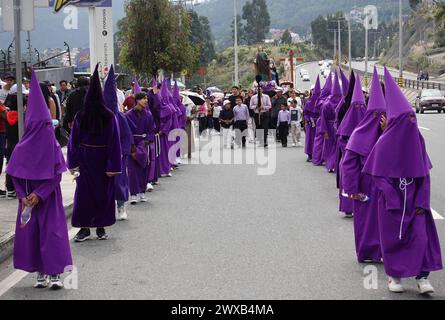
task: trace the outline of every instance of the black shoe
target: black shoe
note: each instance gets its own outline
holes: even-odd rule
[[[6,196],[6,191],[4,190],[0,190],[0,198],[5,198]]]
[[[15,191],[6,191],[6,199],[11,200],[13,200],[17,198],[17,195]]]
[[[74,239],[75,242],[84,242],[90,239],[91,233],[89,228],[81,228],[81,229],[77,234]]]
[[[310,157],[308,157],[306,161],[307,162],[312,162],[312,158]]]
[[[96,231],[97,238],[100,240],[107,240],[108,238],[108,236],[104,228],[97,228]]]

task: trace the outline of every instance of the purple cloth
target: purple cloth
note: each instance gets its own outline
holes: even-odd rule
[[[128,168],[130,191],[130,195],[136,195],[141,193],[145,193],[147,184],[149,181],[150,166],[148,160],[152,160],[152,154],[150,154],[150,148],[147,143],[154,146],[157,132],[156,124],[149,109],[145,109],[139,112],[135,107],[126,114],[127,119],[130,125],[136,149],[136,160],[131,157],[128,160]]]
[[[354,93],[352,98],[350,107],[348,109],[344,118],[341,122],[337,131],[338,135],[346,137],[350,137],[352,133],[362,120],[365,114],[366,110],[366,103],[363,94],[361,86],[360,76],[357,74],[354,87]]]
[[[405,278],[418,276],[421,272],[437,271],[442,269],[441,249],[437,232],[430,206],[430,175],[407,180],[413,184],[406,186],[406,208],[402,226],[401,240],[399,236],[403,212],[403,205],[405,197],[404,191],[400,190],[401,181],[397,178],[379,177],[373,175],[373,180],[378,190],[378,206],[380,237],[385,270],[386,274],[393,277]],[[426,210],[427,214],[415,214],[415,208],[422,208]]]
[[[115,224],[115,188],[114,177],[108,177],[106,173],[121,173],[122,167],[122,153],[119,134],[119,128],[116,118],[105,106],[97,68],[96,66],[85,101],[84,112],[77,115],[74,121],[68,146],[68,165],[70,169],[80,168],[80,176],[76,179],[77,185],[74,198],[72,221],[74,227],[106,227]],[[101,132],[92,133],[81,129],[81,122],[91,120],[91,115],[103,115]]]
[[[234,117],[234,121],[247,121],[249,118],[249,110],[247,106],[243,104],[241,105],[236,105],[233,109]]]
[[[380,235],[378,225],[378,193],[377,189],[373,183],[370,175],[360,173],[367,158],[347,149],[342,165],[342,180],[345,193],[350,194],[357,194],[361,193],[366,195],[371,199],[367,202],[353,201],[354,223],[354,232],[357,258],[360,263],[366,260],[381,261],[382,255],[380,245]]]
[[[119,111],[117,95],[117,86],[113,64],[110,68],[107,79],[104,86],[104,100],[107,108],[115,114],[119,127],[119,132],[122,155],[122,168],[121,170],[122,174],[115,177],[115,198],[119,201],[128,201],[129,197],[129,186],[127,168],[128,158],[131,154],[131,147],[134,142],[132,133],[126,118],[124,114]]]
[[[317,80],[311,97],[307,103],[305,104],[303,114],[305,122],[305,153],[310,157],[312,157],[315,140],[316,130],[316,124],[320,114],[315,112],[315,106],[318,102],[321,93],[319,76],[317,76]]]
[[[73,264],[68,236],[68,232],[60,185],[61,175],[59,174],[51,179],[45,180],[28,180],[12,177],[15,188],[19,199],[24,198],[31,193],[35,193],[40,198],[40,202],[33,208],[32,212],[31,219],[24,228],[20,228],[20,218],[22,210],[22,205],[20,200],[19,200],[18,214],[16,226],[14,245],[14,267],[31,273],[36,272],[40,272],[50,275],[58,275],[71,270]]]
[[[48,107],[45,101],[34,71],[32,71],[30,94],[28,100],[28,106],[26,116],[24,135],[20,141],[15,147],[5,173],[13,177],[32,180],[46,180],[51,179],[66,171],[66,164],[60,146],[55,137],[54,129]]]
[[[160,175],[166,175],[170,173],[172,166],[169,159],[169,151],[172,143],[168,141],[168,136],[170,132],[174,126],[174,115],[175,111],[170,104],[169,99],[169,94],[166,81],[164,81],[161,89],[160,106],[160,135],[159,139],[160,149],[160,162],[159,171]]]
[[[428,272],[442,269],[442,262],[440,245],[430,205],[430,177],[429,172],[432,166],[427,154],[424,141],[417,126],[415,115],[411,107],[392,77],[385,67],[386,101],[388,120],[388,126],[370,153],[362,171],[364,173],[372,175],[373,181],[378,190],[378,206],[380,237],[385,270],[389,276],[403,278],[416,276],[423,272]],[[417,214],[415,209],[423,209],[425,213]]]
[[[160,100],[158,94],[154,94],[152,90],[149,93],[149,108],[152,114],[156,128],[155,142],[154,147],[154,151],[152,144],[150,147],[150,159],[155,160],[150,162],[149,167],[149,181],[150,183],[158,181],[160,174],[160,142],[159,138],[160,126]],[[152,86],[154,83],[157,87],[157,82],[156,84],[152,79]]]

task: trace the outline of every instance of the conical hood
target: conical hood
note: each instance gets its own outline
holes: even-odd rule
[[[339,73],[335,72],[334,81],[331,92],[332,97],[333,96],[341,96],[343,95],[340,84],[338,74]]]
[[[32,122],[46,122],[51,121],[51,116],[49,111],[48,106],[45,100],[38,81],[33,69],[32,72],[30,87],[30,93],[28,99],[28,106],[26,114],[26,119],[25,124]]]
[[[66,164],[60,146],[55,137],[54,128],[48,108],[36,76],[32,70],[30,92],[27,107],[26,115],[25,130],[23,137],[14,149],[6,171],[10,176],[18,178],[30,180],[48,180],[53,179],[57,176],[66,171]]]
[[[324,98],[330,95],[331,94],[332,86],[332,74],[330,73],[322,90],[321,97],[319,98]]]
[[[90,81],[90,85],[87,93],[85,97],[84,107],[85,113],[89,112],[93,107],[97,105],[101,105],[103,106],[105,105],[103,97],[102,89],[98,70],[99,64],[96,65],[96,66],[93,74]]]
[[[112,64],[111,66],[108,75],[107,79],[104,86],[104,96],[105,104],[109,110],[113,112],[115,114],[117,114],[119,110],[118,108],[117,89],[117,85],[115,77],[114,68]]]
[[[359,74],[356,74],[356,76],[354,88],[354,92],[352,98],[351,103],[365,103],[365,98],[363,93],[362,88],[361,82]]]
[[[134,93],[135,95],[142,92],[142,91],[139,84],[137,79],[135,77],[134,82]]]
[[[385,66],[385,78],[386,104],[388,112],[388,120],[395,118],[400,114],[413,112],[413,109],[410,104],[389,72]]]
[[[321,93],[321,89],[320,78],[318,74],[317,78],[313,92],[313,95],[315,95],[319,96]]]
[[[180,93],[178,85],[176,80],[175,80],[173,92],[173,97],[175,100],[175,101],[180,99]]]
[[[155,77],[153,77],[151,81],[151,87],[154,88],[158,86],[158,83]]]
[[[342,80],[342,91],[344,96],[346,97],[348,93],[349,87],[349,81],[344,72],[340,67],[340,71]]]
[[[165,79],[162,82],[161,93],[161,97],[164,98],[168,98],[169,96],[169,91],[167,83]]]
[[[368,104],[368,111],[386,111],[386,103],[382,88],[376,67],[374,67],[374,71],[372,79],[370,94]]]

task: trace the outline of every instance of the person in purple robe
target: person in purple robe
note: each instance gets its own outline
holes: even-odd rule
[[[321,127],[321,117],[317,118],[315,134],[314,143],[312,157],[312,161],[313,165],[317,166],[321,166],[325,159],[323,159],[322,154],[324,142],[324,135],[320,133]],[[332,87],[332,78],[331,73],[328,77],[326,82],[323,88],[320,96],[316,104],[315,103],[314,113],[321,115],[323,106],[330,96]]]
[[[426,150],[425,143],[417,124],[416,114],[387,69],[385,68],[386,105],[388,122],[385,130],[370,153],[362,172],[371,175],[374,183],[378,190],[378,210],[380,239],[385,271],[389,278],[388,287],[391,292],[404,292],[400,278],[416,277],[419,292],[423,294],[433,293],[434,289],[428,280],[429,272],[443,269],[442,262],[440,244],[430,204],[430,172],[432,165]]]
[[[90,239],[90,228],[96,228],[96,234],[99,240],[105,240],[109,238],[104,227],[114,225],[116,221],[115,206],[115,176],[120,175],[122,168],[122,154],[118,124],[115,116],[105,105],[97,66],[96,65],[84,103],[84,108],[82,112],[77,114],[73,126],[68,147],[68,167],[76,179],[77,184],[75,193],[72,220],[73,227],[81,228],[75,238],[75,242],[82,242]]]
[[[372,149],[383,132],[385,121],[386,104],[383,91],[376,68],[375,67],[372,81],[370,95],[367,109],[363,119],[350,137],[346,149],[341,169],[342,175],[341,180],[344,193],[354,200],[353,206],[355,243],[357,258],[360,263],[367,262],[380,262],[382,258],[380,243],[380,235],[378,225],[378,193],[370,175],[362,173],[363,166]]]
[[[63,285],[59,276],[70,269],[73,265],[69,242],[67,226],[60,185],[62,174],[67,169],[60,145],[56,140],[52,120],[34,71],[32,72],[30,92],[27,107],[25,122],[24,135],[13,151],[6,172],[11,176],[19,201],[14,244],[14,268],[31,273],[38,272],[35,288],[45,288],[49,286],[53,289],[60,289]]]
[[[317,103],[321,93],[320,80],[318,75],[317,80],[310,99],[305,105],[303,113],[305,122],[305,152],[308,157],[307,162],[312,162],[312,156],[314,145],[316,127],[316,123],[319,117],[319,113],[316,113],[315,107]]]
[[[345,97],[346,97],[349,91],[350,82],[347,77],[343,70],[340,67],[341,80],[342,84],[341,84],[343,95]],[[350,72],[353,73],[353,71]]]
[[[179,117],[178,121],[179,129],[184,130],[185,132],[187,121],[187,117],[186,108],[183,104],[181,100],[179,88],[176,79],[175,82],[173,90],[173,100],[176,106],[179,111]],[[178,148],[177,155],[177,163],[181,165],[181,148]],[[180,138],[178,136],[177,143],[181,142],[180,141]]]
[[[119,126],[120,140],[122,155],[122,166],[121,171],[122,173],[114,178],[115,186],[115,199],[117,203],[118,214],[117,215],[117,220],[121,221],[129,219],[126,211],[125,204],[129,199],[129,184],[127,170],[128,159],[131,155],[131,147],[133,144],[133,135],[130,129],[126,116],[122,113],[119,110],[117,95],[117,86],[113,64],[110,68],[107,79],[104,86],[104,100],[108,109],[113,112],[117,120]]]
[[[322,157],[326,162],[326,167],[327,171],[331,173],[334,172],[336,159],[336,133],[334,128],[335,114],[335,109],[339,103],[342,98],[342,93],[339,81],[338,73],[335,72],[334,82],[329,99],[326,100],[322,108],[320,116],[320,127],[319,134],[323,135],[324,142],[322,152]]]
[[[130,192],[131,196],[130,203],[135,204],[139,202],[147,202],[146,194],[147,184],[150,172],[149,162],[151,162],[153,158],[150,153],[154,150],[151,146],[155,145],[156,126],[152,115],[148,107],[148,98],[146,93],[143,92],[136,94],[136,107],[126,114],[126,117],[130,126],[134,141],[132,146],[131,157],[128,163],[128,168]]]
[[[173,113],[173,118],[172,125],[170,131],[180,129],[182,113],[174,99],[171,86],[171,82],[168,78],[166,82],[168,89],[168,100]],[[179,149],[172,165],[174,169],[178,168],[178,161],[181,159],[178,159],[178,155]],[[169,141],[170,145],[170,149],[175,145],[179,143],[180,137],[175,137],[177,138],[173,141]]]
[[[172,164],[169,159],[169,153],[171,144],[169,141],[169,134],[174,124],[173,121],[175,111],[170,104],[169,100],[168,83],[164,80],[161,87],[159,111],[160,121],[159,133],[160,147],[160,177],[171,177]]]
[[[365,116],[366,108],[366,104],[361,85],[360,76],[357,74],[355,78],[353,92],[350,105],[346,113],[337,130],[338,140],[337,144],[338,148],[338,161],[339,179],[338,183],[339,191],[339,211],[344,213],[346,218],[352,218],[353,214],[354,204],[352,199],[344,196],[341,176],[342,164],[349,139],[355,129],[360,123]]]
[[[342,142],[338,132],[340,125],[344,118],[351,104],[352,97],[354,92],[355,82],[355,75],[353,70],[350,75],[350,78],[348,82],[348,88],[347,92],[345,96],[342,100],[337,107],[335,112],[336,116],[334,126],[336,130],[337,137],[336,150],[336,170],[335,168],[336,176],[336,184],[338,189],[340,189],[340,161],[343,156],[342,155],[343,149],[339,147]],[[345,80],[342,80],[344,84]],[[343,78],[343,72],[342,75]]]
[[[147,191],[152,192],[154,189],[154,185],[158,185],[158,180],[160,176],[160,153],[161,151],[159,130],[160,126],[160,103],[159,90],[158,83],[154,77],[151,82],[151,89],[148,93],[149,103],[149,109],[153,117],[154,123],[156,128],[156,132],[154,137],[155,143],[150,145],[150,153],[149,173],[147,187]]]

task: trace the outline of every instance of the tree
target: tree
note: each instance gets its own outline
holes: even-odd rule
[[[281,43],[284,44],[292,44],[292,38],[291,34],[287,28],[286,30],[283,34],[281,39]]]
[[[423,1],[421,0],[409,0],[410,7],[414,10],[416,9],[418,5]]]
[[[200,52],[199,57],[199,66],[207,66],[216,56],[213,37],[210,26],[208,18],[203,16],[199,16],[195,11],[189,11],[192,18],[191,24],[191,28],[190,41],[196,49]]]
[[[120,49],[119,59],[122,64],[138,74],[148,76],[157,74],[160,69],[169,73],[174,72],[181,72],[185,70],[192,70],[197,64],[197,50],[191,45],[189,40],[191,19],[186,11],[181,8],[173,6],[169,0],[126,0],[125,5],[126,17],[119,21],[118,26],[117,41]]]
[[[249,1],[244,5],[243,10],[242,18],[246,21],[246,25],[244,29],[244,34],[247,40],[247,44],[251,45],[265,41],[266,35],[269,31],[271,22],[270,17],[267,6],[265,0],[252,0],[252,2]]]

